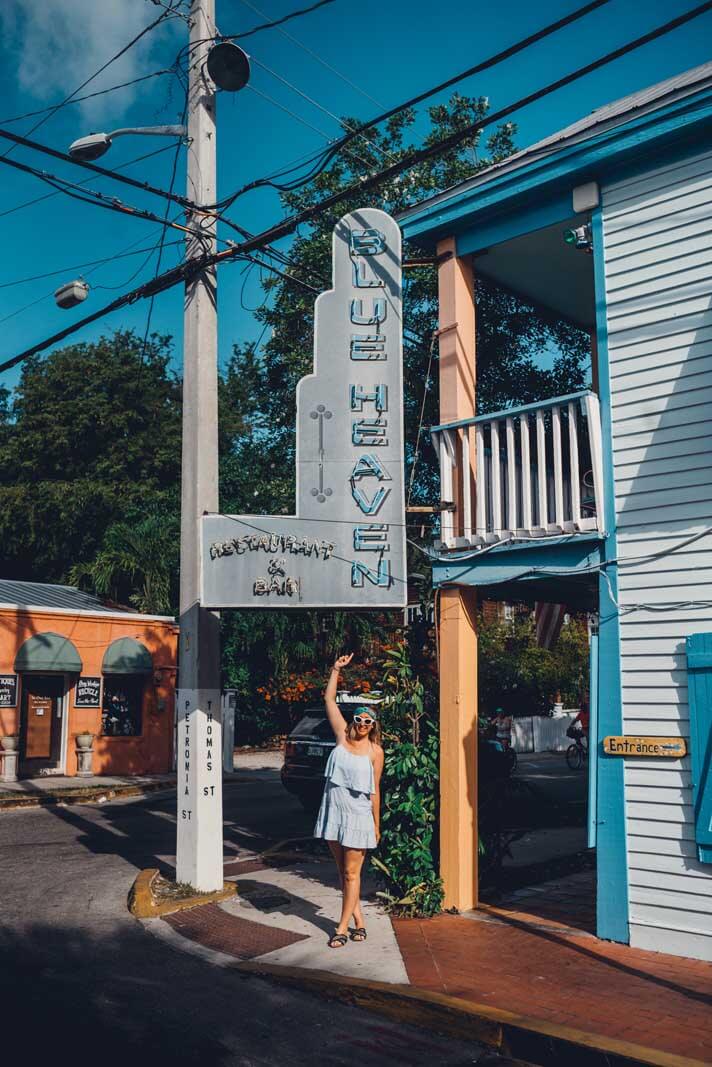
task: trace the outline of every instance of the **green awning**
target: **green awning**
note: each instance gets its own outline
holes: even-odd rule
[[[51,632],[36,634],[27,640],[18,651],[14,665],[15,671],[53,672],[80,673],[82,669],[82,662],[73,643],[67,638]]]
[[[153,666],[150,654],[144,645],[130,637],[125,637],[116,640],[108,647],[103,657],[102,670],[104,674],[152,674]]]

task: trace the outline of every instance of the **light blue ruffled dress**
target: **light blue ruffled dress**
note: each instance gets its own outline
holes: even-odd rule
[[[377,845],[371,800],[371,796],[375,791],[374,771],[370,755],[356,755],[338,743],[330,754],[325,770],[326,784],[314,832],[315,837],[338,842],[347,848],[375,849]]]

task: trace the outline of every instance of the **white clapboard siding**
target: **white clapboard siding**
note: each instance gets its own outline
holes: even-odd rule
[[[712,535],[672,552],[684,539],[712,527],[712,153],[708,152],[602,188],[607,317],[618,557],[626,563],[618,568],[624,732],[632,734],[689,738],[689,715],[685,639],[690,633],[712,631]],[[626,761],[625,794],[629,881],[629,912],[632,945],[712,959],[712,865],[699,864],[695,845],[689,757],[677,760]]]
[[[656,871],[666,871],[671,874],[682,874],[689,873],[692,878],[708,878],[707,863],[699,863],[697,859],[697,849],[694,843],[689,841],[665,841],[666,847],[653,850],[650,838],[638,838],[632,833],[628,841],[628,849],[629,865],[631,870],[647,871],[654,876]]]
[[[651,816],[649,811],[642,817],[635,816],[628,814],[626,821],[628,840],[637,835],[655,841],[662,839],[681,840],[692,843],[694,848],[694,827],[688,824],[674,823],[670,821],[660,821]]]
[[[679,761],[674,761],[674,766],[667,768],[658,764],[648,768],[642,768],[634,764],[627,766],[625,776],[626,786],[635,786],[691,788],[691,771],[679,768]]]
[[[631,886],[651,888],[657,888],[667,891],[690,893],[690,887],[699,888],[699,892],[696,896],[707,897],[712,896],[712,882],[698,871],[693,873],[698,877],[689,877],[683,861],[679,860],[680,868],[678,873],[670,873],[659,870],[638,869],[631,861],[629,880]],[[712,909],[712,902],[706,900],[706,907]],[[643,903],[641,894],[635,894],[638,901]]]
[[[668,839],[660,840],[631,834],[628,839],[629,866],[650,871],[665,870],[679,870],[678,865],[682,865],[682,869],[703,877],[708,877],[707,865],[700,864],[697,860],[697,849],[695,843],[688,840],[678,839]]]

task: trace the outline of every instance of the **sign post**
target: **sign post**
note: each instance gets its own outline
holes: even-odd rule
[[[333,233],[333,288],[316,298],[314,372],[301,380],[297,390],[297,503],[295,516],[207,515],[202,518],[201,569],[201,601],[204,607],[398,609],[407,604],[404,479],[401,240],[398,224],[381,210],[366,207],[342,218]]]

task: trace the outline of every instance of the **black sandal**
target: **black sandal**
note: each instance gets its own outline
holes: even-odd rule
[[[357,942],[362,942],[367,940],[367,932],[364,927],[360,927],[353,930],[350,935],[351,940]]]
[[[348,939],[346,935],[342,934],[334,934],[328,943],[328,947],[333,948],[344,947],[347,943]]]

